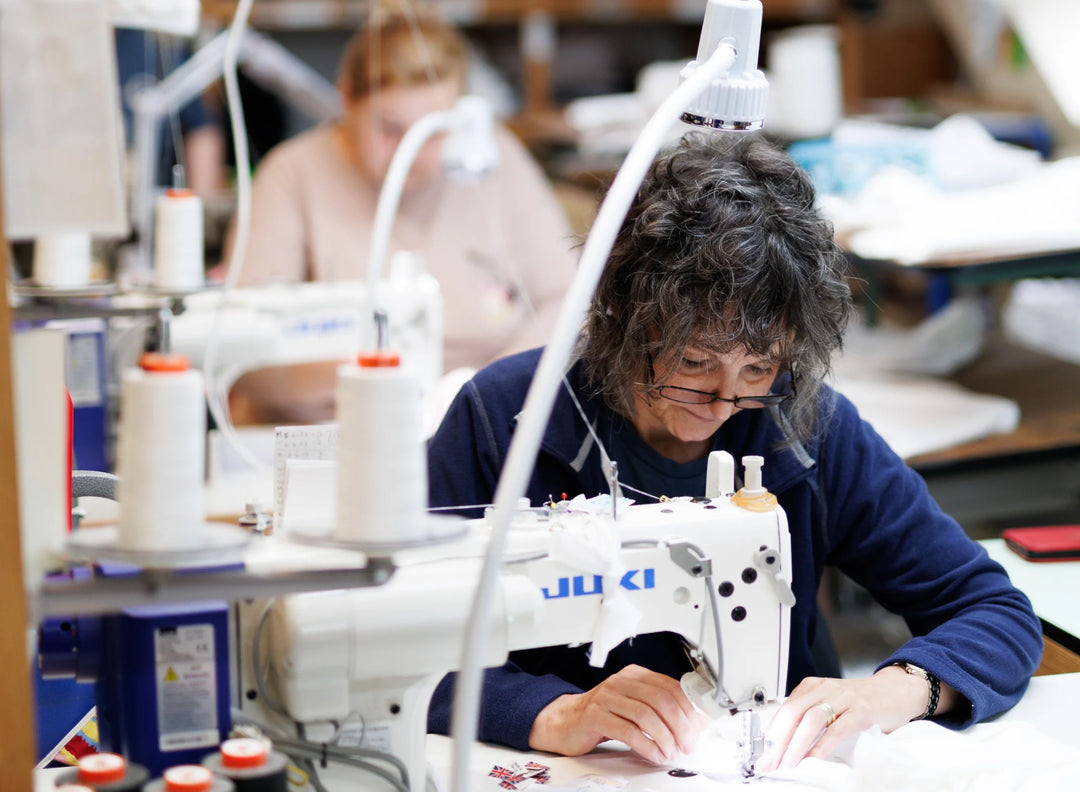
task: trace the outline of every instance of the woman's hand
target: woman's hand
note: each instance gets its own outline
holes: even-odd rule
[[[923,714],[930,694],[926,681],[897,666],[887,666],[868,678],[846,680],[826,678],[807,678],[798,685],[777,713],[767,731],[767,739],[772,743],[755,767],[758,773],[793,767],[807,756],[826,758],[848,737],[875,725],[887,734]],[[945,712],[955,703],[958,693],[942,682],[938,713]]]
[[[584,755],[606,739],[618,740],[649,761],[660,764],[675,757],[677,752],[690,753],[707,721],[693,706],[675,679],[632,664],[585,693],[563,695],[553,701],[538,714],[530,733],[529,748],[570,756]]]

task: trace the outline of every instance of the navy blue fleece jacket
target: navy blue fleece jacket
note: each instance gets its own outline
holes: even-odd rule
[[[729,451],[737,460],[750,453],[764,456],[763,484],[777,497],[788,518],[793,552],[793,588],[797,600],[791,615],[788,692],[805,677],[819,675],[810,652],[818,622],[817,590],[826,564],[839,568],[890,610],[904,617],[914,637],[883,662],[909,661],[929,670],[962,694],[972,706],[950,722],[963,727],[1010,708],[1022,694],[1042,654],[1041,628],[1026,596],[1012,586],[1005,572],[932,500],[920,475],[907,467],[843,397],[823,387],[821,417],[815,439],[805,446],[788,442],[774,410],[741,410],[724,423],[714,438],[714,448]],[[534,350],[494,362],[463,387],[429,445],[430,503],[441,507],[490,503],[541,350]],[[534,717],[557,696],[587,689],[631,662],[677,677],[688,668],[680,639],[669,633],[638,637],[615,648],[603,670],[589,667],[584,647],[561,647],[512,653],[506,666],[485,671],[478,738],[526,750]],[[565,388],[558,394],[527,493],[534,506],[560,494],[590,496],[608,491],[597,447]],[[437,687],[429,711],[429,732],[448,733],[454,680],[451,674]],[[591,424],[606,406],[588,391],[579,363],[567,377]],[[634,486],[649,492],[649,482],[632,482]]]

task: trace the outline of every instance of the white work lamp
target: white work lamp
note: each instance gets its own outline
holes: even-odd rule
[[[720,77],[715,78],[695,97],[686,103],[680,118],[685,123],[719,130],[740,131],[754,131],[762,128],[768,96],[768,83],[763,73],[757,68],[762,17],[762,6],[758,0],[710,0],[707,7],[696,59],[686,66],[681,75],[681,82],[689,81],[720,48],[730,49],[734,59]]]
[[[767,96],[767,81],[756,65],[763,10],[760,0],[708,0],[697,57],[683,72],[681,84],[653,114],[624,160],[599,210],[584,247],[575,277],[565,298],[556,325],[540,359],[496,489],[490,542],[466,631],[462,660],[455,687],[452,732],[454,738],[452,792],[468,792],[469,748],[476,736],[481,684],[481,665],[497,576],[504,559],[510,523],[519,499],[524,495],[553,404],[593,294],[620,227],[642,181],[665,140],[670,125],[678,119],[706,128],[751,131],[762,127]]]
[[[432,112],[420,118],[408,130],[396,148],[379,194],[372,233],[368,264],[369,282],[368,300],[376,329],[383,311],[379,290],[393,224],[408,174],[421,148],[435,134],[449,132],[442,148],[442,162],[445,174],[451,178],[478,178],[492,171],[498,164],[499,155],[494,135],[493,113],[487,101],[477,96],[462,96],[450,110]],[[385,340],[380,337],[375,340],[381,346]]]

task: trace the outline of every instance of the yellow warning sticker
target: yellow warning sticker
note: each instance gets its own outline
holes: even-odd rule
[[[174,682],[179,680],[179,677],[174,668],[169,666],[164,677],[164,681],[169,682]]]

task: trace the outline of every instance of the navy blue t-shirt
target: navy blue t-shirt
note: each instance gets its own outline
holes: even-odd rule
[[[706,480],[707,458],[685,463],[675,462],[656,451],[643,440],[629,421],[603,407],[597,417],[597,432],[611,459],[618,464],[618,477],[621,484],[643,491],[654,497],[700,496],[704,494]],[[650,502],[650,499],[627,487],[622,494],[639,502]]]

